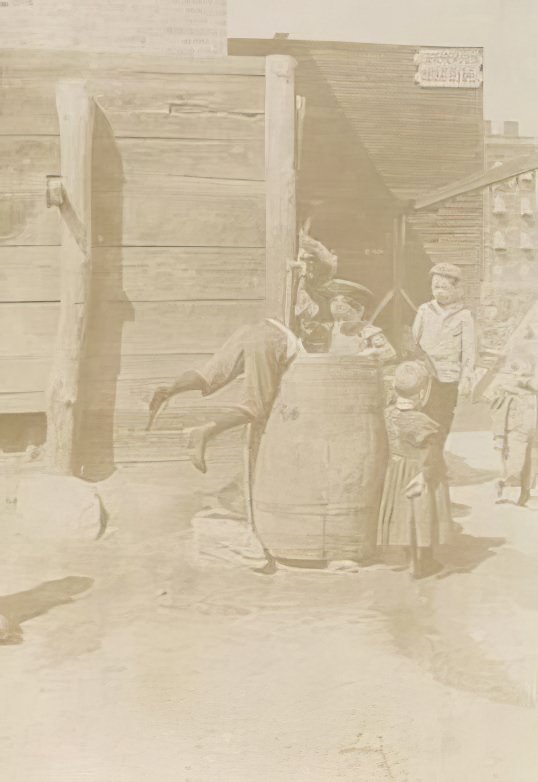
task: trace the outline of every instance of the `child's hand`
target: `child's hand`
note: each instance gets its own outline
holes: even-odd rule
[[[303,260],[299,259],[297,260],[289,260],[287,266],[290,271],[298,271],[300,276],[306,276],[306,264]]]
[[[406,488],[406,498],[411,499],[421,496],[424,491],[426,485],[423,473],[421,473],[415,478],[410,482]]]

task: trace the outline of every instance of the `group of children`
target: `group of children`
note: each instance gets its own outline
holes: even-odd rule
[[[452,525],[449,494],[443,451],[453,418],[458,396],[469,391],[475,360],[474,324],[470,312],[463,307],[459,268],[443,263],[432,268],[432,300],[419,308],[412,331],[415,355],[395,368],[392,386],[393,396],[385,412],[389,455],[378,520],[378,547],[407,547],[413,576],[421,577],[435,573],[443,567],[433,559],[436,546],[449,542]],[[292,299],[294,303],[290,326],[271,318],[236,331],[204,366],[184,372],[171,386],[158,387],[150,403],[150,425],[159,409],[175,394],[197,390],[204,395],[211,394],[243,375],[237,399],[222,416],[192,430],[189,451],[194,465],[204,473],[206,444],[220,432],[249,423],[263,423],[270,411],[284,371],[301,351],[378,357],[385,365],[393,363],[397,355],[379,328],[364,320],[365,307],[372,294],[364,286],[335,278],[337,257],[303,231],[299,258]],[[531,463],[532,444],[536,433],[538,387],[534,380],[534,364],[528,356],[513,361],[509,367],[509,382],[499,385],[492,402],[495,442],[502,459],[502,472],[497,482],[497,496],[501,499],[504,487],[517,475],[521,484],[520,505],[525,505],[530,496],[532,474]]]

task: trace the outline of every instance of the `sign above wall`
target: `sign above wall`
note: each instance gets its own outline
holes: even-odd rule
[[[422,48],[415,54],[414,61],[417,67],[415,81],[420,87],[429,88],[479,88],[483,80],[483,61],[481,49],[463,48]]]

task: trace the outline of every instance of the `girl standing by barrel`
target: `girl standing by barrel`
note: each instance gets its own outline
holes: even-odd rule
[[[389,461],[385,477],[379,517],[378,536],[378,545],[406,547],[410,553],[411,570],[414,577],[424,577],[439,571],[443,567],[433,558],[436,545],[448,542],[451,530],[450,502],[442,454],[442,435],[440,426],[420,410],[427,397],[429,376],[424,366],[418,362],[406,362],[397,367],[394,379],[396,401],[386,409],[385,416],[389,449]]]

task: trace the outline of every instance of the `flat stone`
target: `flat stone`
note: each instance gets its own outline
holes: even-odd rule
[[[56,538],[94,540],[104,531],[104,522],[106,515],[99,494],[94,486],[76,477],[47,474],[21,476],[14,497],[6,497],[5,501],[14,505],[16,516],[16,526],[21,534],[29,534],[34,538]]]

